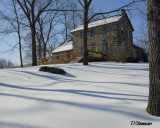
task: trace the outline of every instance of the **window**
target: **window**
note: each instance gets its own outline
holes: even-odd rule
[[[121,41],[121,45],[123,52],[125,48],[125,42],[123,41]]]
[[[102,35],[106,35],[107,34],[107,30],[106,27],[102,27]]]
[[[121,34],[123,34],[124,33],[123,26],[121,26]]]
[[[93,30],[91,30],[91,37],[94,37],[95,35],[95,31]]]
[[[127,34],[128,32],[128,39],[130,36],[130,31],[128,30]]]
[[[81,47],[81,55],[83,55],[83,54],[84,49],[82,45]]]
[[[122,24],[123,22],[124,24],[124,19],[123,18],[120,20]]]
[[[80,38],[83,39],[83,32],[80,33]]]
[[[105,41],[103,43],[103,51],[106,52],[108,51],[108,43],[109,42]]]
[[[140,52],[140,58],[142,55],[141,50]]]
[[[96,43],[92,43],[94,44],[91,44],[91,49],[89,49],[93,52],[97,52],[97,48]]]

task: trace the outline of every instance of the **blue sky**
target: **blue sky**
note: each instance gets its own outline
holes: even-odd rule
[[[7,36],[0,36],[0,58],[5,58],[10,60],[17,65],[21,64],[20,63],[19,58],[18,48],[17,48],[12,52],[8,52],[11,48],[11,46],[14,46],[16,44],[17,40],[17,35],[15,34]],[[143,10],[146,10],[146,7],[144,3],[137,3],[134,7],[130,8],[133,9],[129,12],[127,12],[128,15],[135,30],[133,34],[134,36],[134,43],[137,44],[135,38],[141,36],[141,34],[142,27],[140,26],[144,25],[146,28],[146,23],[142,17],[139,13],[138,7],[139,8]],[[110,11],[117,8],[121,7],[122,5],[127,4],[127,3],[132,0],[93,0],[92,5],[96,10],[97,11]]]

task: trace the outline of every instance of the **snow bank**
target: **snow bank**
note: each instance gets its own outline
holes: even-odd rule
[[[120,128],[131,128],[136,127],[136,121],[147,123],[152,123],[152,125],[144,127],[155,128],[159,128],[160,125],[159,118],[148,115],[145,110],[147,105],[148,95],[148,63],[130,64],[115,63],[109,62],[104,62],[98,63],[92,63],[88,66],[84,66],[81,64],[69,64],[53,65],[62,68],[69,73],[66,75],[59,75],[38,71],[39,66],[30,68],[16,69],[0,70],[0,128]],[[135,125],[130,124],[135,122]]]

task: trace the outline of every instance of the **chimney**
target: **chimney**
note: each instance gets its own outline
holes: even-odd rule
[[[121,15],[125,15],[126,13],[125,9],[122,9],[121,11]]]

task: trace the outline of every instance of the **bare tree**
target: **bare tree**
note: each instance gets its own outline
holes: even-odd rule
[[[79,20],[81,15],[82,15],[83,12],[81,11],[73,11],[75,10],[79,10],[78,7],[78,2],[75,2],[71,1],[70,4],[70,6],[69,6],[72,11],[73,9],[72,13],[71,11],[69,17],[71,18],[70,22],[72,26],[71,27],[72,30],[76,28],[78,25],[82,23],[82,22],[83,21]]]
[[[35,0],[17,0],[18,3],[25,15],[29,23],[31,33],[32,37],[32,66],[33,66],[37,65],[37,61],[36,46],[36,24],[38,20],[42,14],[45,10],[46,9],[48,9],[49,5],[50,7],[53,1],[54,3],[54,0],[47,0],[49,1],[41,0],[43,1]]]
[[[21,31],[20,26],[19,17],[17,11],[16,4],[16,0],[12,0],[13,5],[14,9],[14,14],[15,12],[17,26],[17,31],[19,42],[19,51],[20,57],[21,67],[23,67],[23,63],[22,54],[22,49],[21,36]]]
[[[147,0],[147,14],[148,28],[149,46],[149,67],[150,71],[149,76],[149,85],[150,83],[149,92],[149,99],[147,108],[147,112],[152,115],[156,116],[160,116],[160,35],[160,16],[159,18],[160,10],[160,1],[158,0]]]
[[[20,57],[21,67],[23,67],[22,51],[22,45],[21,41],[22,43],[21,36],[21,25],[19,21],[20,17],[17,11],[17,9],[16,0],[11,0],[10,7],[11,10],[13,14],[11,17],[11,15],[7,16],[9,15],[5,14],[4,10],[3,13],[1,10],[0,12],[1,20],[7,21],[9,23],[10,27],[6,28],[8,29],[5,28],[1,30],[1,33],[5,34],[9,34],[14,33],[16,32],[18,36],[19,53]],[[15,50],[14,49],[17,45],[16,43],[15,46],[11,49]]]
[[[51,39],[52,39],[59,33],[52,31],[54,30],[54,26],[58,23],[57,22],[55,19],[58,13],[59,12],[55,12],[53,15],[53,11],[52,13],[47,13],[46,15],[42,16],[38,19],[39,30],[36,31],[40,31],[37,34],[37,39],[39,43],[38,46],[38,52],[40,56],[42,57],[42,55],[40,55],[43,52],[43,57],[46,57],[47,49],[47,45]]]
[[[64,25],[64,28],[62,32],[62,35],[64,35],[64,39],[65,41],[68,40],[69,35],[71,37],[69,34],[70,33],[69,29],[70,30],[71,23],[69,19],[69,13],[67,11],[65,12],[66,11],[62,12],[62,16],[61,17],[63,16],[63,18],[60,18],[61,23]]]
[[[87,39],[88,25],[89,21],[88,20],[88,14],[90,5],[92,1],[92,0],[87,1],[89,0],[83,0],[83,4],[80,0],[78,0],[82,7],[83,7],[84,13],[84,21],[83,19],[84,24],[84,28],[83,32],[84,30],[83,35],[84,33],[83,38],[83,49],[84,47],[83,51],[84,49],[83,54],[83,65],[88,65],[88,52],[87,43]]]
[[[83,12],[81,11],[77,11],[79,7],[78,8],[78,3],[75,1],[66,0],[67,3],[65,7],[64,6],[64,10],[71,10],[69,11],[64,11],[60,12],[58,16],[60,21],[60,24],[63,25],[62,34],[62,35],[64,39],[64,41],[69,40],[72,38],[70,31],[71,31],[77,27],[77,24],[78,26],[81,22],[82,24],[81,20],[79,20],[81,15],[82,15]]]

